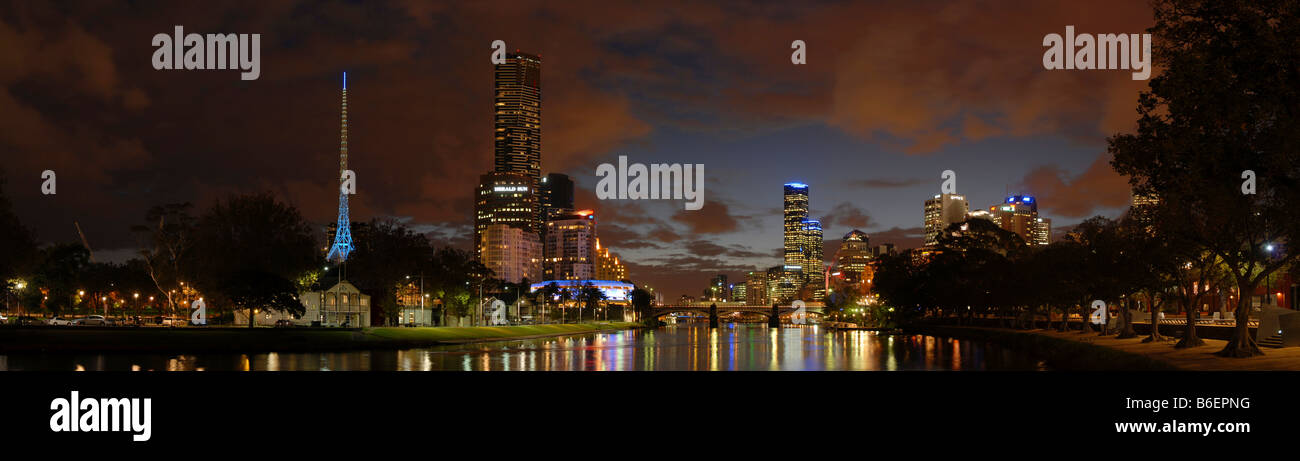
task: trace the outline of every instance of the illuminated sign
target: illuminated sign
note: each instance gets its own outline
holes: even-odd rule
[[[493,190],[498,193],[525,192],[526,192],[530,189],[528,186],[495,186]]]

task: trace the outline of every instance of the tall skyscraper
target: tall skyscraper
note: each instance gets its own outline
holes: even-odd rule
[[[494,65],[494,86],[494,132],[495,172],[516,172],[524,174],[530,179],[530,189],[536,191],[540,182],[541,142],[541,58],[537,56],[517,52],[508,54],[505,64]]]
[[[787,270],[801,270],[805,257],[802,250],[804,222],[808,218],[809,206],[809,189],[806,184],[798,183],[786,183],[784,187],[784,264]]]
[[[582,280],[595,278],[597,265],[596,218],[592,210],[581,210],[573,213],[563,214],[546,223],[547,229],[545,233],[543,271],[543,280]]]
[[[542,224],[560,214],[574,212],[574,183],[570,177],[564,174],[556,173],[550,173],[543,177],[539,188],[540,192],[539,200],[541,209]]]
[[[475,192],[475,248],[480,261],[486,263],[482,258],[483,234],[491,224],[503,224],[538,236],[539,226],[535,219],[537,207],[536,196],[531,188],[529,178],[522,173],[508,172],[492,172],[480,176],[480,180]]]
[[[824,294],[824,243],[821,222],[808,219],[809,211],[809,187],[805,184],[792,182],[784,185],[784,263],[783,270],[791,274],[784,277],[794,284],[796,292],[806,285],[812,285],[812,300],[821,300]]]
[[[764,306],[770,304],[770,295],[768,285],[768,271],[751,271],[747,273],[746,284],[746,292],[745,301],[747,305]]]
[[[826,285],[825,276],[824,247],[824,239],[823,230],[819,220],[805,220],[802,227],[803,234],[801,244],[801,250],[804,256],[802,264],[802,271],[806,284],[811,288],[810,293],[814,302],[824,299]]]
[[[944,229],[953,224],[964,221],[969,210],[969,204],[964,196],[955,194],[940,194],[924,201],[924,227],[925,231],[924,246],[936,246],[938,236]]]

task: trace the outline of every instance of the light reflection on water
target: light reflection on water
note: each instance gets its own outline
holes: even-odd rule
[[[1045,370],[1045,364],[1023,353],[985,343],[917,335],[894,335],[863,331],[832,331],[816,326],[771,328],[758,324],[725,324],[713,331],[704,324],[682,324],[653,329],[400,350],[369,350],[308,353],[300,352],[178,355],[158,354],[30,354],[0,355],[0,370],[158,370],[181,371],[226,370],[284,371],[313,370],[333,371],[494,370],[515,371],[632,370]]]

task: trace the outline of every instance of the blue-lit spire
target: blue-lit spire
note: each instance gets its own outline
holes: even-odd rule
[[[348,151],[347,136],[348,129],[347,106],[346,72],[343,72],[343,79],[340,140],[339,213],[335,233],[335,239],[326,257],[328,261],[344,262],[354,249],[350,229],[350,223],[347,192],[343,187],[344,174],[347,170]]]

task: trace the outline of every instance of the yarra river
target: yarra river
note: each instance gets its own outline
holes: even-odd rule
[[[383,371],[400,370],[525,370],[578,371],[635,370],[664,371],[717,370],[859,370],[882,371],[905,370],[1046,370],[1047,364],[1024,353],[987,343],[919,335],[890,334],[867,331],[835,331],[817,326],[789,326],[771,330],[764,324],[725,324],[713,331],[704,323],[690,323],[650,329],[397,350],[369,350],[311,353],[205,354],[188,355],[148,354],[27,354],[0,355],[0,370],[213,370],[291,371],[296,370]]]

